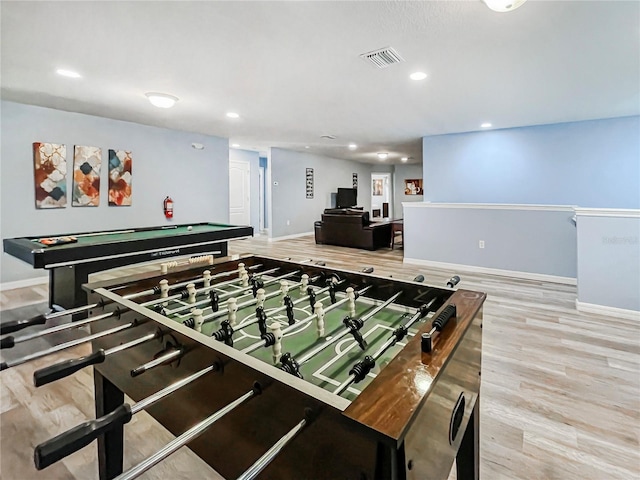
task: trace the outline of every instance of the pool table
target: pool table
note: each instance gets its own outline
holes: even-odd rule
[[[176,225],[126,229],[56,235],[56,238],[70,236],[75,237],[77,242],[47,246],[38,241],[50,235],[3,239],[4,252],[28,263],[35,268],[43,268],[49,270],[49,302],[51,307],[57,309],[68,309],[86,304],[87,298],[81,286],[88,281],[88,275],[95,272],[127,265],[174,256],[207,253],[218,257],[227,255],[227,240],[253,236],[253,228],[249,226],[238,226],[215,223],[199,223],[188,225]]]

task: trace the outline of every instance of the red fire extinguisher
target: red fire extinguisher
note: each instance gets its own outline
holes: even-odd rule
[[[163,204],[165,217],[168,219],[172,219],[173,217],[173,201],[168,195],[164,200]]]

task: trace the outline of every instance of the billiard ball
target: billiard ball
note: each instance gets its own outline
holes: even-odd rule
[[[188,226],[187,229],[189,231],[190,231],[194,228],[192,226]]]

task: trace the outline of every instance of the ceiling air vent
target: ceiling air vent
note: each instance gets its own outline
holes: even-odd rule
[[[322,135],[320,138],[327,140],[333,140],[337,138],[335,135]]]
[[[380,49],[370,52],[359,55],[363,59],[370,62],[378,68],[385,68],[391,65],[402,62],[405,60],[391,47]]]

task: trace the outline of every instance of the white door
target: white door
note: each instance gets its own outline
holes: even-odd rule
[[[230,161],[229,166],[230,211],[229,220],[232,225],[250,225],[250,166],[248,162],[238,161]]]

